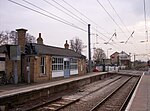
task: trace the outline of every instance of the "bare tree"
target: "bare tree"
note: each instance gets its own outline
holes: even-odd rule
[[[26,35],[26,42],[29,43],[35,43],[35,41],[36,41],[34,36],[33,36],[28,33]]]
[[[81,54],[83,47],[84,47],[83,44],[82,40],[78,38],[76,38],[73,40],[74,39],[70,40],[70,48],[76,52],[80,54]]]
[[[14,31],[8,32],[10,31],[1,31],[0,34],[0,45],[7,44],[14,44],[13,41],[14,38],[16,38],[14,34]]]
[[[17,32],[15,31],[1,31],[0,34],[0,45],[9,44],[10,44],[14,45],[18,43],[18,41]],[[35,37],[34,37],[28,33],[26,35],[26,42],[29,43],[34,43],[35,41]]]
[[[103,49],[99,48],[96,48],[94,51],[93,60],[98,64],[104,63],[103,62],[103,61],[106,57],[106,54],[105,54]]]

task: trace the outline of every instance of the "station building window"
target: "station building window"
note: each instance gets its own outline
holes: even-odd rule
[[[78,59],[74,58],[72,60],[71,58],[70,69],[73,70],[77,70],[78,69],[78,65],[77,60]]]
[[[52,64],[52,70],[55,71],[59,71],[65,69],[63,68],[64,64],[63,66],[64,61],[63,58],[59,57],[53,57]]]
[[[45,74],[46,65],[45,64],[45,60],[46,58],[45,57],[41,57],[40,68],[40,72],[43,74]]]

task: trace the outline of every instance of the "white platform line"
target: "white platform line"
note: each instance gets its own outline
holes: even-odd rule
[[[131,107],[132,103],[137,91],[143,77],[145,73],[144,71],[143,73],[136,88],[129,102],[127,107],[126,107],[125,111],[129,111]]]

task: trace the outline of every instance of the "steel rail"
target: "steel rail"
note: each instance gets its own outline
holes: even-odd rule
[[[67,104],[60,107],[56,109],[53,110],[55,111],[59,111],[59,110],[64,108],[78,101],[82,98],[95,92],[105,87],[110,84],[114,83],[115,82],[121,78],[123,77],[119,77],[117,78],[116,79],[112,81],[97,89],[93,91],[88,94],[86,94],[86,95],[82,97],[72,101],[68,103],[66,101]],[[46,104],[50,104],[54,102],[58,101],[62,99],[63,100],[62,96],[61,98],[58,98],[52,101],[42,104],[38,106],[38,105],[33,107],[32,109],[30,107],[30,110],[26,110],[26,111],[30,111],[31,110],[36,109],[43,106],[46,106]]]
[[[137,81],[132,88],[126,99],[122,105],[119,111],[124,111],[128,103],[129,102],[132,95],[134,91],[137,86],[137,84],[138,84],[141,77],[140,75]]]
[[[123,86],[134,76],[129,77],[123,84],[122,84],[118,87],[111,93],[107,96],[101,101],[93,107],[90,111],[96,111],[100,106],[101,105],[106,101],[107,101],[108,97],[109,98],[114,94]]]
[[[59,110],[64,108],[70,105],[71,104],[72,104],[78,101],[84,97],[91,94],[92,94],[97,91],[104,88],[105,87],[115,82],[121,78],[123,77],[119,77],[114,80],[110,82],[99,88],[93,91],[88,94],[85,95],[85,96],[81,97],[74,101],[70,102],[70,103],[63,106],[53,111],[59,111]]]
[[[122,78],[123,77],[119,77],[114,80],[104,85],[97,89],[93,91],[88,94],[85,95],[80,98],[80,99],[85,97],[86,96],[87,96],[96,92],[100,90],[113,83]]]
[[[65,99],[63,99],[62,97],[59,97],[53,100],[50,100],[50,101],[44,102],[42,104],[38,104],[32,107],[27,109],[25,109],[23,111],[32,111],[32,110],[35,110],[41,107],[48,105],[48,104],[51,104],[53,103],[61,100],[65,100]],[[59,111],[61,109],[65,108],[65,107],[69,106],[71,104],[75,103],[76,102],[80,100],[80,98],[75,100],[69,100],[70,102],[68,102],[68,103],[66,102],[67,104],[63,105],[55,109],[54,109],[54,111]],[[67,99],[66,99],[67,100]]]
[[[55,99],[44,102],[40,103],[29,108],[22,110],[25,111],[29,111],[34,110],[47,104],[57,101],[62,99],[62,97],[57,97],[59,98],[55,98]]]
[[[16,107],[19,109],[22,109],[24,111],[29,111],[34,110],[47,104],[49,104],[56,101],[63,98],[61,97],[63,96],[60,96],[53,99],[47,100],[46,99],[44,100],[45,99],[41,100],[38,104],[33,103],[33,105],[28,107],[23,107],[25,108],[21,107],[23,108],[20,107]],[[106,84],[105,84],[99,88],[93,91],[88,94],[86,94],[85,96],[78,98],[80,99],[95,92],[101,89],[110,84],[111,84],[116,81],[120,79],[121,78],[123,77],[121,76],[119,77],[118,77]],[[13,109],[15,109],[14,107]],[[77,101],[78,101],[78,100],[77,99]]]
[[[80,98],[79,98],[75,100],[74,100],[67,104],[63,106],[58,108],[59,109],[53,110],[55,111],[59,111],[59,110],[64,108],[80,100]]]

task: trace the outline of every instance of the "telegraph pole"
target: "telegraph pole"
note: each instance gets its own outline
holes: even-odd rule
[[[89,59],[88,64],[89,72],[91,72],[91,48],[90,44],[91,46],[90,35],[90,24],[88,24],[88,47]]]
[[[134,56],[134,65],[133,63],[134,67],[134,71],[135,69],[135,53]]]

